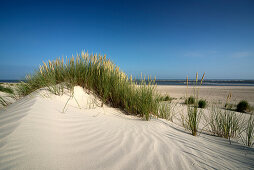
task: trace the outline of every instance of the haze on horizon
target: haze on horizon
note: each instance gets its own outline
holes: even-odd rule
[[[124,71],[137,77],[142,73],[162,79],[183,79],[187,76],[194,78],[196,72],[202,73],[206,71],[206,78],[211,79],[254,79],[254,1],[250,0],[206,0],[154,1],[146,0],[130,1],[126,0],[120,1],[53,1],[15,1],[2,0],[0,6],[0,79],[23,79],[27,73],[33,72],[42,62],[59,57],[75,55],[83,50],[90,52],[105,54]]]

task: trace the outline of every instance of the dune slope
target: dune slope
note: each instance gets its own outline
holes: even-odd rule
[[[4,109],[0,113],[0,169],[50,169],[54,170],[59,169],[215,169],[250,169],[254,167],[254,149],[246,149],[242,146],[236,143],[229,144],[227,140],[221,138],[205,135],[194,137],[188,134],[180,127],[160,119],[153,119],[150,121],[143,121],[137,118],[125,115],[116,109],[105,106],[103,107],[85,107],[89,102],[77,105],[73,99],[67,104],[66,111],[62,111],[69,97],[67,95],[59,96],[50,95],[46,97],[42,94],[42,90],[31,94]],[[79,103],[88,95],[78,89],[74,95]]]

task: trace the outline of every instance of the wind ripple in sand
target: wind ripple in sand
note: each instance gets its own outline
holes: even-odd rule
[[[58,111],[63,108],[65,103],[51,99],[43,98],[39,95],[35,95],[35,97],[28,97],[10,106],[4,111],[0,113],[0,169],[50,169],[54,170],[59,169],[250,169],[254,167],[254,153],[253,149],[249,149],[246,155],[243,147],[235,143],[231,145],[225,139],[204,135],[194,137],[181,130],[181,128],[162,120],[143,121],[136,119],[132,119],[127,116],[123,116],[118,110],[112,108],[78,109],[70,106],[65,114]]]

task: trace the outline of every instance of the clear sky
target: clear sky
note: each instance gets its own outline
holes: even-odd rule
[[[0,0],[0,79],[21,79],[44,61],[61,56],[69,56],[86,49],[90,52],[105,54],[118,65],[124,71],[135,76],[141,73],[167,79],[183,79],[188,75],[193,78],[196,72],[206,72],[207,79],[254,79],[254,0],[189,0],[183,1],[135,0],[99,1],[95,0],[87,1],[43,1],[28,1]]]

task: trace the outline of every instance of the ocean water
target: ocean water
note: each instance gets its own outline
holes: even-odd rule
[[[225,80],[219,79],[221,80],[204,80],[202,86],[254,86],[254,80]],[[160,80],[156,80],[156,84],[159,85],[182,85],[180,86],[186,85],[186,80],[182,79],[172,80],[174,79],[158,79]],[[5,83],[15,83],[23,81],[21,80],[0,80],[0,82]],[[196,85],[196,84],[195,80],[189,80],[188,85]],[[136,80],[137,83],[141,82],[139,81],[141,80]],[[200,83],[201,82],[198,82],[198,86]]]
[[[17,83],[25,80],[0,80],[0,83]]]

